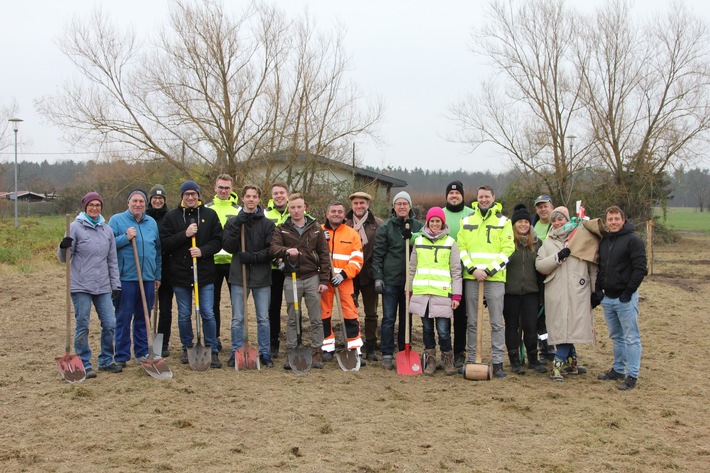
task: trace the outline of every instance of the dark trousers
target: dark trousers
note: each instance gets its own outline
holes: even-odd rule
[[[453,348],[454,354],[460,354],[465,352],[466,348],[467,327],[468,319],[466,309],[465,285],[462,285],[462,297],[459,306],[454,310],[453,323]]]
[[[272,349],[278,348],[280,339],[281,327],[281,316],[280,316],[283,300],[283,292],[285,276],[283,271],[272,269],[272,276],[271,297],[269,309],[270,333],[270,340]]]
[[[523,340],[529,361],[537,361],[537,333],[538,293],[519,295],[506,294],[504,298],[504,307],[503,312],[505,323],[505,339],[507,349],[511,363],[520,361],[521,329]]]
[[[214,298],[213,312],[214,314],[216,329],[216,338],[219,339],[220,337],[221,317],[220,312],[221,292],[223,281],[227,281],[228,288],[231,296],[231,286],[228,282],[231,264],[215,264]]]
[[[163,344],[162,349],[168,349],[171,332],[173,301],[173,288],[170,282],[167,278],[164,278],[160,285],[158,292],[159,313],[158,322],[158,333],[163,333]]]
[[[374,347],[377,343],[377,332],[378,318],[377,313],[378,299],[378,295],[374,289],[374,280],[362,285],[359,277],[354,278],[354,292],[353,296],[357,304],[357,299],[360,294],[362,297],[365,315],[365,343]]]

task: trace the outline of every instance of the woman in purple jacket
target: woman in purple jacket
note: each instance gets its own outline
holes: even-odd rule
[[[91,351],[88,341],[90,314],[92,302],[97,312],[101,325],[101,350],[98,357],[98,370],[114,373],[123,371],[114,361],[115,315],[111,297],[121,293],[116,248],[113,232],[106,224],[101,212],[103,205],[102,197],[97,192],[90,192],[81,199],[83,210],[70,225],[69,235],[65,235],[59,246],[58,255],[60,261],[65,262],[67,247],[71,256],[71,271],[70,292],[75,311],[76,324],[74,344],[77,353],[82,360],[85,370],[87,379],[95,378],[96,374],[91,365]]]

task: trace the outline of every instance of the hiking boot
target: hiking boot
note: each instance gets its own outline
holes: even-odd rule
[[[322,354],[322,361],[325,362],[331,362],[333,359],[334,353],[332,352],[325,352],[325,350]]]
[[[632,377],[630,376],[626,376],[624,382],[618,386],[617,385],[617,389],[624,391],[625,390],[630,390],[636,388],[637,378]]]
[[[560,381],[558,382],[564,381],[564,376],[563,378],[562,372],[564,364],[565,363],[561,361],[556,359],[553,364],[553,367],[550,373],[550,376],[553,381]]]
[[[625,375],[621,373],[616,371],[612,368],[607,372],[599,375],[597,377],[598,380],[618,380],[625,379]]]
[[[218,368],[216,369],[222,368],[222,364],[219,359],[218,354],[217,352],[212,352],[211,361],[210,367],[213,368]]]
[[[182,364],[188,364],[189,362],[187,351],[187,349],[183,349],[182,352],[182,354],[180,362]]]
[[[229,367],[235,367],[235,355],[233,352],[232,354],[228,360],[227,365]]]
[[[105,371],[111,373],[119,373],[123,371],[123,368],[121,367],[116,363],[113,363],[105,367],[99,367],[99,371]]]
[[[85,379],[92,379],[97,377],[97,373],[91,368],[89,368],[85,370]]]
[[[567,359],[567,363],[563,370],[562,375],[578,375],[587,373],[587,368],[581,365],[579,365],[576,357],[570,357]]]
[[[520,375],[524,375],[525,374],[525,370],[522,364],[518,361],[511,363],[511,371],[512,371],[516,374]]]
[[[168,357],[170,356],[170,352],[168,348],[163,348],[161,351],[161,357],[164,358]]]
[[[425,367],[423,373],[424,374],[430,376],[434,376],[437,366],[436,353],[436,349],[425,349],[422,358],[423,358],[422,362]]]
[[[383,356],[382,361],[382,367],[387,370],[393,370],[394,368],[394,364],[392,356]]]
[[[528,368],[542,374],[547,372],[547,367],[545,362],[541,360],[536,360],[534,361],[530,361],[528,364]]]
[[[493,377],[498,378],[504,378],[507,376],[503,368],[503,363],[494,363],[493,366]]]
[[[362,358],[372,362],[377,361],[378,361],[378,357],[376,354],[376,342],[374,343],[370,343],[368,342],[365,355],[364,357]]]
[[[454,362],[454,354],[452,350],[448,352],[442,352],[442,360],[445,373],[447,376],[456,375],[456,370]]]
[[[323,369],[323,352],[321,348],[312,348],[311,353],[312,351],[312,368],[317,369]]]
[[[269,368],[273,368],[274,364],[270,355],[268,354],[261,354],[259,357],[260,362],[261,366],[263,366]]]
[[[454,364],[455,368],[462,368],[466,362],[466,356],[465,352],[461,352],[457,354],[456,353],[454,360]]]
[[[283,366],[283,369],[286,370],[291,370],[291,367],[288,361],[286,361]]]
[[[124,369],[126,366],[126,362],[124,361],[116,361],[115,364],[122,369]]]

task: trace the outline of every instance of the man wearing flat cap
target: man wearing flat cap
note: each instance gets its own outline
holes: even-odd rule
[[[133,189],[128,196],[128,210],[112,216],[109,221],[109,225],[113,231],[116,243],[122,292],[114,301],[116,312],[116,348],[115,363],[123,368],[131,357],[131,333],[133,333],[133,354],[137,361],[149,354],[147,330],[138,277],[138,270],[136,266],[132,241],[135,240],[146,299],[148,308],[153,306],[155,291],[159,288],[162,271],[162,258],[159,231],[156,221],[146,213],[147,195],[142,189]]]
[[[351,209],[346,215],[345,224],[357,231],[361,239],[364,263],[361,270],[353,280],[354,286],[354,292],[353,296],[357,305],[358,295],[362,295],[365,315],[365,352],[362,358],[370,361],[377,361],[376,351],[378,318],[377,313],[378,295],[375,289],[375,280],[372,273],[372,262],[376,230],[384,221],[376,216],[368,209],[372,200],[371,195],[365,192],[359,191],[350,195]]]

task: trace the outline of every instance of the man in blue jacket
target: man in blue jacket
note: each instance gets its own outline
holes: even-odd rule
[[[115,362],[123,368],[130,358],[131,340],[131,330],[133,333],[133,354],[138,361],[149,353],[147,331],[132,242],[135,239],[148,308],[153,306],[155,292],[160,285],[162,259],[159,233],[157,224],[154,219],[146,214],[147,197],[144,191],[136,189],[129,193],[127,210],[110,218],[109,225],[113,231],[116,243],[119,271],[122,290],[119,297],[114,302],[116,309],[116,349]]]

